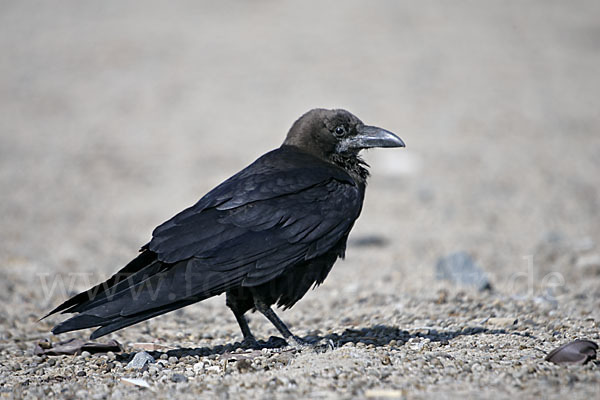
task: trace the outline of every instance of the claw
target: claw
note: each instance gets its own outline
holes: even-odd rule
[[[289,346],[293,347],[299,350],[305,349],[310,346],[310,343],[299,337],[294,335],[291,336],[285,339]]]
[[[309,340],[303,339],[294,335],[287,338],[286,341],[290,347],[294,348],[299,351],[311,349],[318,353],[323,353],[335,349],[335,344],[331,339],[325,340],[326,339],[314,340]]]

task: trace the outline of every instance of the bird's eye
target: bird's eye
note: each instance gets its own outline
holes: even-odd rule
[[[344,135],[346,131],[344,127],[342,126],[337,126],[339,127],[335,128],[335,132],[334,130],[336,136],[342,136]]]

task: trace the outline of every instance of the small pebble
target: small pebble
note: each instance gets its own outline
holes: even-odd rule
[[[203,372],[204,368],[204,364],[203,362],[199,362],[193,365],[193,371],[197,374],[199,374]]]
[[[518,323],[518,319],[511,317],[497,318],[499,317],[490,317],[486,322],[487,325],[490,325],[502,327],[508,327],[516,325]]]
[[[188,379],[185,375],[178,373],[174,373],[176,374],[171,375],[170,380],[175,383],[186,382],[188,381]]]

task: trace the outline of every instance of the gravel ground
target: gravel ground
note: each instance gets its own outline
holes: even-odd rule
[[[143,2],[3,2],[0,8],[0,181],[0,300],[0,392],[3,397],[180,398],[380,398],[594,398],[600,389],[600,365],[564,366],[543,361],[549,350],[577,338],[600,342],[600,77],[600,4],[596,1],[539,1],[312,2]],[[283,347],[273,327],[258,314],[249,316],[255,334],[274,348],[256,351],[239,348],[240,331],[222,296],[109,335],[124,345],[124,353],[69,356],[34,356],[37,341],[87,337],[87,331],[52,337],[48,330],[62,318],[37,319],[67,296],[109,276],[132,257],[139,246],[147,241],[152,228],[266,151],[278,146],[294,119],[312,107],[343,107],[366,121],[397,132],[407,143],[407,149],[374,151],[365,155],[373,170],[364,210],[351,236],[347,259],[338,263],[323,286],[309,294],[291,310],[280,314],[296,334],[320,340],[319,345],[303,349]],[[482,291],[435,278],[437,260],[458,251],[469,253],[491,282],[492,290]],[[127,366],[145,348],[154,360],[138,369]]]

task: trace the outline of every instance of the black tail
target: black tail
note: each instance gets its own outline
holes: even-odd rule
[[[91,338],[94,339],[114,331],[222,293],[229,288],[240,284],[245,272],[243,268],[233,274],[229,271],[211,271],[198,265],[193,258],[170,264],[159,261],[156,254],[147,249],[108,280],[67,300],[43,318],[58,312],[79,314],[55,326],[52,331],[55,334],[94,327],[101,327],[92,333]]]
[[[156,261],[156,254],[148,250],[145,250],[123,268],[106,281],[91,288],[72,297],[58,306],[40,319],[43,319],[58,312],[66,313],[69,312],[77,312],[76,307],[87,304],[92,301],[103,299],[115,293],[114,289],[116,286]]]

